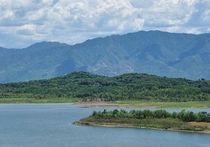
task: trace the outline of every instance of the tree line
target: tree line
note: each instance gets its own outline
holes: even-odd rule
[[[195,113],[191,111],[187,111],[183,110],[179,112],[168,112],[165,110],[157,110],[153,111],[149,110],[133,110],[129,111],[123,110],[118,110],[116,109],[112,111],[107,111],[105,108],[104,111],[100,112],[102,111],[96,112],[95,110],[91,116],[97,119],[105,119],[118,118],[137,119],[161,119],[170,118],[177,119],[181,120],[185,122],[210,122],[210,113],[205,112],[201,112]]]
[[[0,98],[35,98],[39,99],[50,98],[69,98],[67,97],[75,98],[79,98],[83,100],[101,100],[105,101],[126,100],[140,100],[163,101],[203,101],[210,100],[210,81],[202,79],[196,81],[184,79],[176,78],[159,77],[159,76],[145,74],[131,73],[113,77],[99,76],[84,72],[76,72],[64,76],[47,80],[42,80],[25,82],[4,84],[0,84]]]

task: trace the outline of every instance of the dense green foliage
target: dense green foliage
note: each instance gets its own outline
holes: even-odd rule
[[[153,111],[149,110],[134,110],[127,112],[129,111],[123,110],[118,110],[116,109],[112,111],[108,111],[104,110],[103,112],[98,112],[94,111],[92,115],[92,117],[94,117],[97,119],[110,119],[115,118],[140,119],[163,119],[170,118],[177,119],[181,120],[185,122],[210,122],[210,113],[204,112],[195,113],[193,112],[183,110],[180,112],[175,112],[171,113],[166,111],[167,110],[157,110]]]
[[[0,98],[46,98],[57,97],[66,98],[70,97],[75,98],[81,98],[85,100],[90,100],[88,99],[97,100],[141,100],[164,101],[175,101],[210,100],[210,81],[202,80],[195,81],[183,79],[179,79],[162,77],[152,75],[142,74],[125,74],[120,76],[112,77],[108,77],[95,75],[84,72],[75,72],[68,75],[61,77],[46,80],[32,81],[19,83],[1,84],[0,87]]]

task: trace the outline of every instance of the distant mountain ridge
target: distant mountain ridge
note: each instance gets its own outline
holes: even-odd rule
[[[179,77],[193,79],[199,79],[201,78],[210,79],[210,34],[202,34],[198,35],[190,34],[186,34],[170,33],[158,31],[139,31],[139,32],[122,35],[114,35],[102,38],[97,38],[73,45],[55,42],[40,42],[23,49],[10,49],[0,48],[0,83],[23,81],[38,79],[44,79],[67,74],[76,71],[85,71],[96,74],[112,76],[126,73],[135,72],[152,74],[171,77]]]

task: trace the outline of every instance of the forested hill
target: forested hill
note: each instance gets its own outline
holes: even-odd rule
[[[0,87],[0,98],[42,98],[69,97],[85,99],[95,99],[112,100],[135,99],[149,100],[166,101],[179,101],[202,100],[210,100],[210,81],[202,80],[195,81],[184,79],[177,79],[173,78],[161,77],[153,75],[132,73],[113,77],[108,77],[96,75],[84,72],[75,72],[64,76],[47,80],[32,81],[19,83],[1,84]]]

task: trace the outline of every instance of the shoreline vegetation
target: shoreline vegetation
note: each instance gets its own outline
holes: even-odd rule
[[[210,101],[197,101],[177,102],[166,102],[150,101],[134,100],[130,100],[110,101],[84,101],[80,99],[76,98],[0,98],[0,104],[12,104],[31,103],[69,103],[82,107],[119,107],[138,108],[146,108],[150,107],[155,108],[210,108]]]
[[[150,101],[132,100],[121,100],[119,101],[84,101],[78,101],[75,103],[73,104],[83,107],[102,107],[106,106],[115,107],[120,107],[137,108],[146,108],[150,107],[159,108],[210,108],[210,101],[196,101],[178,102],[168,102]]]
[[[124,128],[141,128],[156,129],[160,130],[179,131],[191,132],[206,133],[210,134],[210,113],[204,112],[195,113],[193,112],[183,110],[179,112],[175,112],[171,113],[164,110],[157,110],[153,111],[149,110],[133,110],[129,111],[123,110],[117,110],[109,111],[104,110],[103,112],[98,112],[94,111],[93,114],[88,117],[75,122],[73,123],[76,125],[83,125],[92,126],[103,127]]]
[[[73,98],[0,98],[0,104],[10,104],[33,103],[71,103],[78,106],[83,107],[119,107],[138,108],[145,108],[149,107],[160,108],[210,108],[210,101],[199,101],[179,102],[161,102],[151,101],[131,100],[111,101],[82,101],[81,99]]]
[[[45,104],[43,103],[74,103],[78,102],[78,99],[68,98],[0,98],[0,104],[16,104],[27,103],[25,104],[30,103],[34,103],[34,104],[38,103],[37,104],[41,103]]]
[[[59,77],[48,79],[14,83],[10,83],[0,84],[0,103],[73,103],[76,105],[87,107],[92,106],[109,106],[132,107],[146,107],[167,108],[171,107],[178,108],[210,108],[210,81],[205,79],[191,80],[180,78],[171,78],[139,73],[129,73],[111,77],[97,75],[85,72],[72,72],[72,73]]]

